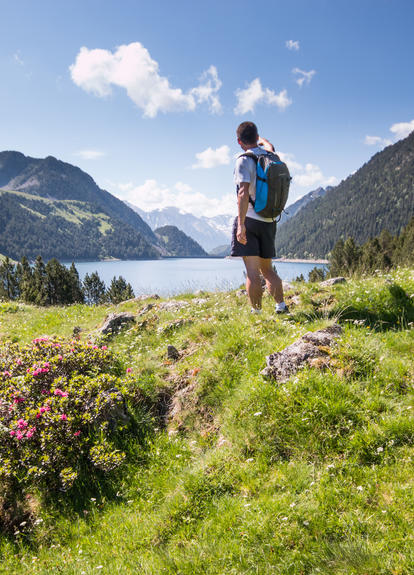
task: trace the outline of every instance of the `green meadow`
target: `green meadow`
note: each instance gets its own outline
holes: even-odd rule
[[[101,340],[115,355],[124,370],[130,367],[128,407],[132,422],[123,440],[124,464],[98,481],[85,478],[71,489],[43,492],[26,490],[31,509],[27,519],[0,533],[0,573],[68,574],[181,574],[402,575],[414,573],[414,422],[413,418],[414,346],[414,270],[406,268],[325,288],[316,283],[294,283],[286,295],[291,314],[275,316],[271,299],[265,295],[262,315],[252,315],[245,296],[235,292],[178,295],[174,300],[152,299],[125,302],[116,306],[75,306],[42,308],[13,302],[0,303],[0,339],[23,346],[46,334],[71,340],[74,327],[80,328],[81,341],[91,339],[108,313],[124,311],[136,313],[136,321],[114,337]],[[344,328],[341,336],[327,353],[327,362],[300,370],[284,384],[266,379],[260,374],[269,354],[283,349],[308,331],[314,331],[337,322]],[[179,350],[179,359],[167,359],[168,344]],[[0,491],[0,505],[6,506]]]

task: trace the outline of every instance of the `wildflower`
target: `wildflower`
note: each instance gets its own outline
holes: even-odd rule
[[[81,434],[81,432],[79,429],[78,431],[74,432],[74,436],[77,437]]]
[[[357,486],[357,490],[361,492],[363,491],[363,487],[361,486]]]
[[[28,424],[25,420],[21,419],[20,418],[17,422],[17,425],[20,430],[25,428],[29,425]]]
[[[377,453],[380,453],[384,451],[384,448],[381,446],[377,448]]]
[[[35,431],[36,431],[36,427],[33,427],[29,429],[26,435],[26,437],[30,439],[33,436]]]
[[[255,417],[262,415],[262,412],[260,411],[256,412],[253,414]]]
[[[66,414],[63,414],[60,416],[60,420],[65,421],[68,419]]]
[[[10,436],[13,437],[14,436],[16,432],[13,430],[10,431]]]
[[[12,374],[8,371],[4,371],[3,374],[3,376],[8,377],[12,377]]]
[[[108,349],[107,346],[102,346],[101,349],[103,350],[107,350]]]
[[[24,432],[18,431],[17,430],[16,435],[17,440],[21,440],[24,436]]]
[[[132,372],[132,368],[130,367],[129,366],[126,370],[127,373],[131,373]]]

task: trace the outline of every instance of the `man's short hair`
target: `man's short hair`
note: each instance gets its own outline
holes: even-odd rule
[[[242,142],[247,145],[252,145],[257,143],[258,137],[258,130],[256,125],[252,122],[247,121],[240,124],[237,129],[237,138]]]

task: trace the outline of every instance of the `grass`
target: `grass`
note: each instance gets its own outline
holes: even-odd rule
[[[37,522],[32,531],[2,538],[0,573],[73,574],[92,573],[193,574],[402,574],[414,573],[413,521],[414,517],[413,440],[414,333],[410,310],[414,292],[414,272],[408,269],[323,289],[316,284],[295,284],[294,289],[300,300],[289,316],[275,317],[270,299],[265,297],[263,315],[251,316],[247,302],[234,293],[208,294],[203,301],[190,295],[179,296],[187,305],[175,311],[160,308],[159,301],[130,328],[107,343],[134,371],[134,384],[150,409],[146,422],[151,428],[144,442],[131,436],[129,460],[122,473],[112,479],[112,490],[106,486],[92,494],[86,487],[78,506],[68,503],[68,495],[58,494],[55,501],[36,511]],[[69,337],[77,324],[88,334],[115,306],[88,308],[84,306],[42,309],[4,302],[0,307],[1,337],[26,341],[46,333]],[[306,332],[330,324],[336,318],[345,330],[336,347],[331,350],[329,369],[306,368],[283,385],[266,381],[259,375],[268,354],[285,347]],[[155,408],[164,397],[173,397],[174,411],[166,425]],[[149,301],[121,303],[117,310],[140,312]],[[182,353],[178,362],[167,361],[167,344],[173,345]]]

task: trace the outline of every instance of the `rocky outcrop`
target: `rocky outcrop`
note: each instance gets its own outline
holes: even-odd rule
[[[285,382],[300,369],[307,365],[311,365],[318,358],[328,358],[326,347],[330,347],[335,340],[341,334],[342,329],[337,323],[324,329],[313,332],[308,332],[292,344],[280,352],[273,353],[266,358],[267,367],[261,373],[263,376],[271,378],[279,382]]]
[[[103,325],[98,329],[98,332],[103,335],[107,335],[114,334],[118,332],[127,325],[131,323],[135,322],[135,316],[128,312],[124,312],[120,313],[113,313],[108,316],[105,320]]]
[[[342,283],[346,283],[346,281],[345,277],[344,277],[338,276],[340,277],[330,278],[328,279],[321,282],[320,281],[320,286],[325,287],[330,287],[330,286]]]

